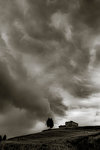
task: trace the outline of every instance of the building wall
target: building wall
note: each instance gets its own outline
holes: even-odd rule
[[[65,123],[66,127],[74,128],[72,127],[78,127],[78,124],[74,122],[67,122]]]
[[[66,125],[60,125],[59,128],[66,128]]]

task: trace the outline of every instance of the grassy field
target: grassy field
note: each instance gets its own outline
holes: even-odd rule
[[[79,128],[67,129],[56,129],[41,131],[43,132],[33,134],[16,137],[9,139],[6,141],[2,143],[1,142],[0,150],[36,150],[62,150],[66,149],[67,150],[76,150],[84,148],[83,150],[100,150],[100,133],[100,127],[77,127]],[[88,149],[89,145],[91,147],[90,145],[92,145],[92,149]],[[99,149],[96,149],[98,146],[99,148]],[[96,146],[96,148],[94,147]]]

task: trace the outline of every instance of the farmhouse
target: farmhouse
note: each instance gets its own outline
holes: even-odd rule
[[[72,121],[65,122],[65,125],[60,125],[59,128],[74,128],[78,127],[78,123],[77,123],[73,121]]]
[[[71,128],[78,127],[78,123],[77,123],[73,121],[68,121],[70,122],[65,122],[66,128]]]

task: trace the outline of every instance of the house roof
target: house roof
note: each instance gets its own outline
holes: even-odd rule
[[[64,123],[72,123],[72,122],[77,124],[79,124],[73,121],[68,121]]]

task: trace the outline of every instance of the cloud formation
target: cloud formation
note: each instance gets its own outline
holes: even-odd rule
[[[85,111],[88,115],[93,109],[93,113],[98,112],[98,108],[93,100],[96,94],[99,95],[100,89],[99,76],[100,72],[99,65],[99,50],[100,46],[99,42],[100,38],[99,32],[100,28],[99,27],[100,21],[99,17],[100,11],[100,2],[97,0],[61,0],[22,0],[0,0],[0,115],[0,122],[1,132],[6,131],[10,137],[11,136],[27,133],[35,127],[36,123],[43,122],[49,117],[53,117],[58,124],[61,122],[56,119],[57,117],[65,115],[66,119],[72,119],[81,122],[81,117],[85,118],[86,114],[81,112]],[[78,120],[73,113],[77,112],[79,115]],[[89,112],[87,112],[88,107],[90,107]],[[22,126],[21,132],[18,132]],[[22,118],[25,120],[22,122]],[[12,128],[12,135],[11,133]]]

